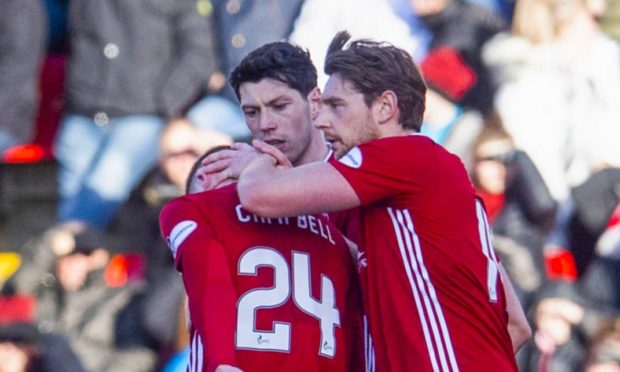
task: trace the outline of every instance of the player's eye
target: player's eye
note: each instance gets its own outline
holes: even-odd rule
[[[254,109],[244,109],[243,112],[245,117],[251,118],[256,116],[258,114],[258,110]]]
[[[281,111],[285,109],[288,105],[288,103],[278,103],[273,105],[274,110],[279,111]]]

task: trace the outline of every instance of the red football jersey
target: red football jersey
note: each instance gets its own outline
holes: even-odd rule
[[[276,219],[262,218],[246,211],[241,207],[234,184],[217,190],[176,198],[165,206],[160,217],[161,229],[175,257],[176,268],[182,274],[188,297],[190,317],[193,329],[190,367],[192,371],[211,371],[219,364],[234,365],[246,371],[363,371],[361,328],[361,301],[354,262],[340,233],[325,216],[309,215]]]
[[[507,327],[508,316],[505,310],[505,298],[493,249],[489,241],[489,232],[483,207],[476,199],[474,190],[461,160],[421,134],[380,139],[355,147],[339,160],[330,162],[348,181],[361,200],[363,240],[359,263],[364,301],[376,354],[376,370],[382,371],[517,371],[516,364]]]

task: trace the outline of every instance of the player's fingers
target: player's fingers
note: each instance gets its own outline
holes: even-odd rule
[[[206,191],[206,190],[210,190],[228,178],[229,178],[228,173],[229,175],[228,167],[218,172],[212,173],[205,173],[203,167],[198,171],[196,176],[202,185],[202,189]]]
[[[229,149],[225,150],[218,151],[208,156],[200,162],[202,163],[200,164],[206,165],[220,160],[227,159],[231,158],[234,154],[236,150],[227,150]]]
[[[207,174],[219,172],[229,167],[231,162],[231,158],[227,158],[223,159],[215,160],[206,164],[204,162],[202,166],[201,165],[200,173]]]
[[[290,162],[286,157],[280,150],[275,147],[264,142],[259,140],[253,140],[252,143],[255,148],[259,151],[266,154],[270,155],[276,159],[277,165],[282,166],[290,167],[292,166]]]
[[[241,142],[237,142],[232,145],[231,148],[238,151],[241,150],[247,150],[252,149],[252,146],[246,143]]]

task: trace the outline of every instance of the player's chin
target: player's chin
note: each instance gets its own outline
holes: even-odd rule
[[[284,154],[288,154],[286,153],[289,152],[289,147],[287,144],[287,142],[280,142],[273,145],[274,147]]]
[[[339,159],[346,154],[348,150],[342,143],[336,141],[331,143],[331,149],[333,150],[335,158]]]

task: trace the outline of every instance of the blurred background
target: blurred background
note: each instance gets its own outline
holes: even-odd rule
[[[461,157],[488,209],[495,247],[515,286],[535,334],[517,356],[521,371],[619,372],[620,363],[620,0],[5,0],[0,3],[0,362],[0,371],[184,371],[188,361],[183,286],[159,232],[158,215],[163,204],[184,192],[186,177],[194,161],[211,147],[249,139],[249,134],[226,76],[249,51],[269,41],[287,40],[308,48],[319,73],[319,87],[327,81],[322,69],[327,45],[337,31],[347,29],[355,37],[387,41],[412,53],[429,87],[423,133]]]

